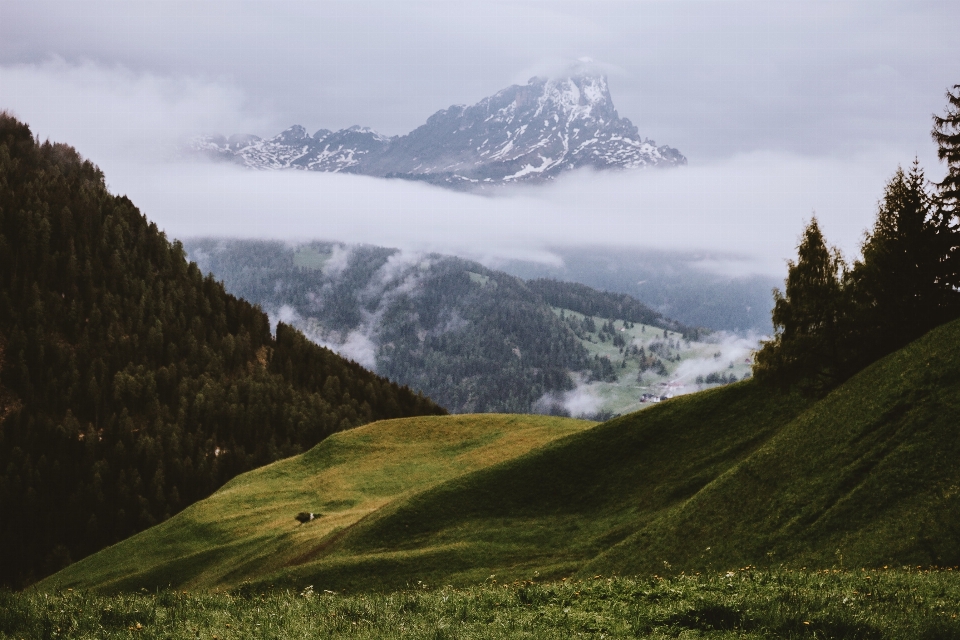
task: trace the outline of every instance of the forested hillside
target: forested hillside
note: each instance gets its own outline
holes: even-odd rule
[[[587,368],[587,353],[577,338],[538,296],[527,289],[520,280],[450,256],[408,254],[382,247],[315,242],[295,249],[277,242],[205,239],[187,242],[189,253],[203,269],[222,279],[229,290],[261,304],[265,309],[301,328],[312,339],[332,346],[383,375],[423,392],[454,412],[529,412],[534,402],[548,392],[574,388],[569,371]]]
[[[298,331],[281,323],[272,337],[268,318],[260,309],[225,292],[223,286],[186,261],[181,244],[171,242],[126,198],[109,194],[100,171],[65,144],[37,143],[26,124],[0,113],[0,536],[0,583],[20,586],[160,521],[210,493],[236,474],[309,448],[333,432],[382,418],[444,413],[438,405],[306,340]]]
[[[631,386],[615,399],[607,393],[589,409],[560,409],[575,416],[634,410],[642,394],[638,371],[659,372],[657,383],[667,381],[668,368],[653,368],[653,355],[641,354],[642,347],[666,328],[672,341],[696,339],[701,333],[662,316],[630,296],[598,291],[582,285],[545,280],[528,282],[464,259],[436,254],[419,254],[375,246],[314,242],[294,247],[280,242],[207,238],[186,241],[188,253],[204,271],[210,270],[231,292],[258,303],[271,314],[302,329],[307,336],[361,362],[380,373],[427,394],[455,413],[555,411],[559,395],[571,392],[576,386],[602,380]],[[681,349],[691,351],[689,341]]]
[[[773,304],[772,289],[780,284],[779,279],[771,275],[751,274],[732,275],[738,270],[749,272],[753,269],[745,259],[729,255],[704,254],[691,248],[686,251],[652,247],[575,246],[552,246],[549,251],[560,260],[556,264],[530,260],[516,259],[503,262],[498,268],[529,282],[544,279],[580,283],[597,290],[629,295],[665,316],[692,327],[702,326],[715,331],[752,332],[763,335],[771,333],[770,310]],[[732,274],[720,270],[724,266],[731,267]]]
[[[648,307],[632,296],[625,294],[600,291],[582,284],[551,279],[541,278],[526,282],[528,289],[540,295],[550,306],[569,309],[588,316],[596,316],[652,325],[683,333],[685,339],[697,339],[705,332],[701,329],[688,327]]]

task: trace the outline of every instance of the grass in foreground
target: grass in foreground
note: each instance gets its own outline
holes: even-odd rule
[[[567,580],[541,584],[530,580],[500,585],[493,576],[484,584],[462,589],[417,585],[395,593],[348,595],[318,592],[306,585],[301,591],[194,593],[171,591],[104,596],[75,591],[0,593],[0,638],[203,638],[207,639],[332,637],[437,639],[448,638],[873,638],[960,639],[960,570],[922,570],[793,571],[786,569],[763,571],[748,568],[716,574],[688,576]]]

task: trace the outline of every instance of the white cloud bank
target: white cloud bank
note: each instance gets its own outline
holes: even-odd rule
[[[687,386],[694,385],[698,376],[706,377],[712,373],[727,373],[726,368],[731,364],[752,364],[753,354],[760,346],[761,337],[754,334],[749,334],[745,336],[732,334],[727,332],[717,332],[710,336],[707,342],[710,351],[715,352],[705,357],[687,359],[680,363],[673,375],[672,380]]]
[[[372,371],[376,371],[376,358],[378,347],[372,323],[366,322],[357,330],[351,331],[344,335],[339,332],[327,330],[318,323],[315,318],[305,318],[291,305],[282,305],[277,309],[267,309],[271,330],[275,333],[278,321],[299,329],[311,341],[357,363]]]
[[[815,211],[829,240],[851,256],[871,221],[885,182],[898,165],[913,160],[888,147],[855,156],[812,157],[786,153],[762,152],[736,155],[723,160],[676,169],[609,173],[580,173],[541,187],[518,187],[484,196],[452,192],[422,184],[337,174],[251,171],[230,165],[183,159],[175,151],[188,135],[203,131],[243,132],[259,125],[244,115],[242,93],[227,83],[133,72],[123,68],[50,61],[42,64],[0,66],[1,106],[27,122],[40,137],[69,143],[104,169],[111,191],[128,196],[172,237],[207,235],[305,240],[317,238],[465,255],[490,262],[511,258],[557,261],[548,248],[578,245],[696,250],[739,257],[738,270],[780,275],[786,258],[792,257],[803,224]],[[725,265],[704,263],[703,267],[719,269]]]

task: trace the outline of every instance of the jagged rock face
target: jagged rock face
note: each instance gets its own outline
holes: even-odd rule
[[[231,160],[248,167],[263,169],[300,169],[331,172],[367,173],[361,169],[361,162],[369,153],[382,154],[391,140],[369,129],[356,126],[335,132],[322,129],[311,137],[301,125],[295,125],[276,136],[267,140],[251,135],[225,137],[215,136],[200,138],[193,143],[195,149],[213,157]]]
[[[322,129],[310,137],[302,126],[295,126],[266,141],[255,136],[209,137],[197,140],[195,149],[251,167],[267,169],[290,168],[404,178],[455,187],[485,186],[552,179],[561,172],[582,167],[632,169],[651,166],[675,166],[687,163],[678,150],[641,138],[636,127],[627,118],[620,118],[612,102],[605,77],[585,75],[553,80],[534,78],[525,86],[512,86],[469,107],[454,106],[436,113],[424,124],[405,136],[389,138],[361,126],[334,132]]]

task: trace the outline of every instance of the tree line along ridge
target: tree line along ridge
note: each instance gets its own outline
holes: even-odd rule
[[[946,162],[948,172],[941,182],[930,183],[916,160],[906,171],[899,167],[886,185],[872,230],[865,235],[859,259],[848,265],[837,248],[828,246],[815,215],[802,233],[796,261],[789,261],[784,291],[775,290],[773,316],[775,334],[756,354],[754,373],[758,381],[779,386],[794,386],[814,395],[824,394],[872,362],[908,344],[935,327],[960,316],[960,84],[946,94],[948,104],[944,116],[934,115],[932,136],[938,145],[938,157]]]

